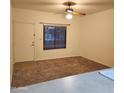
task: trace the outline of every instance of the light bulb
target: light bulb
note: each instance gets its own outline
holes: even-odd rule
[[[67,12],[70,13],[73,11],[69,9],[68,8]]]
[[[66,19],[71,20],[72,18],[72,14],[68,13],[66,16]]]

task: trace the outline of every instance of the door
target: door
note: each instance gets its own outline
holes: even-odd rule
[[[34,59],[34,44],[33,46],[34,38],[34,25],[30,23],[15,22],[14,22],[13,26],[14,34],[14,62],[18,62],[31,61]]]

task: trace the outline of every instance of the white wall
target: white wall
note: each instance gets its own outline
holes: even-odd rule
[[[35,42],[36,47],[35,48],[35,60],[51,59],[56,58],[66,57],[75,56],[79,56],[79,52],[78,52],[79,47],[79,43],[80,37],[79,39],[80,34],[80,30],[79,21],[80,21],[79,17],[74,17],[73,20],[69,21],[66,20],[64,15],[53,13],[44,12],[28,10],[22,9],[18,9],[14,8],[12,9],[13,17],[13,21],[30,22],[35,23],[35,31],[36,35]],[[43,25],[38,23],[40,22],[53,23],[64,24],[68,24],[68,23],[72,25],[68,26],[67,35],[67,48],[65,49],[46,50],[43,50]],[[21,29],[23,28],[18,28]],[[23,37],[22,40],[23,42]],[[18,61],[20,61],[19,59]]]
[[[89,59],[96,60],[94,61],[99,62],[101,63],[109,66],[113,66],[114,58],[114,10],[112,9],[111,9],[101,12],[90,15],[83,17],[82,16],[81,23],[81,36],[80,36],[82,40],[80,44],[81,48],[80,51],[81,49],[81,56],[85,57]]]
[[[78,56],[82,56],[87,58],[101,63],[109,66],[113,66],[114,58],[114,49],[113,51],[114,45],[113,46],[114,38],[113,40],[114,33],[114,29],[113,24],[114,22],[113,9],[111,9],[101,12],[93,14],[80,17],[81,16],[75,17],[70,21],[67,21],[64,16],[59,14],[53,13],[44,12],[28,10],[24,9],[19,9],[13,8],[12,11],[13,17],[13,21],[34,22],[32,23],[35,23],[36,41],[36,46],[35,55],[36,53],[35,59],[37,60],[50,59],[63,57]],[[46,50],[43,50],[43,25],[38,23],[41,22],[56,23],[65,24],[69,23],[72,25],[68,27],[67,36],[67,48],[65,49]]]
[[[10,81],[12,81],[12,77],[13,69],[13,36],[12,23],[12,12],[10,15],[10,29],[11,27],[10,32],[10,54],[11,52],[10,57]],[[11,13],[11,10],[10,11]]]

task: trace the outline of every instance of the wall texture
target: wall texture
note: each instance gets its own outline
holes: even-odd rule
[[[81,48],[81,53],[80,51],[81,56],[88,58],[109,66],[113,66],[114,60],[114,11],[115,10],[112,9],[108,10],[101,12],[90,15],[83,17],[82,16],[81,23],[81,36],[80,36],[82,41],[81,42],[80,44]]]
[[[82,56],[92,60],[94,60],[101,63],[109,66],[113,66],[114,58],[114,46],[113,44],[114,40],[113,35],[114,37],[114,28],[113,26],[114,22],[113,18],[114,19],[113,9],[111,9],[101,12],[85,16],[81,17],[79,16],[75,16],[71,21],[67,21],[64,16],[59,14],[53,13],[44,12],[28,10],[23,9],[19,9],[13,8],[12,11],[13,17],[13,21],[15,21],[30,22],[35,23],[35,29],[36,37],[35,41],[36,45],[35,50],[35,60],[40,60],[57,58],[75,56]],[[70,23],[71,25],[72,26],[68,26],[67,37],[67,48],[65,49],[46,50],[43,50],[43,25],[38,23],[41,22],[56,23],[65,24]]]

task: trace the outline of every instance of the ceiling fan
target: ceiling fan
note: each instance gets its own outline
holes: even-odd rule
[[[67,6],[66,10],[65,8],[66,18],[70,20],[71,18],[72,20],[72,16],[75,15],[87,15],[84,13],[82,13],[74,11],[74,10],[70,7],[76,5],[76,3],[71,1],[67,1],[69,2],[64,2],[63,5]]]

